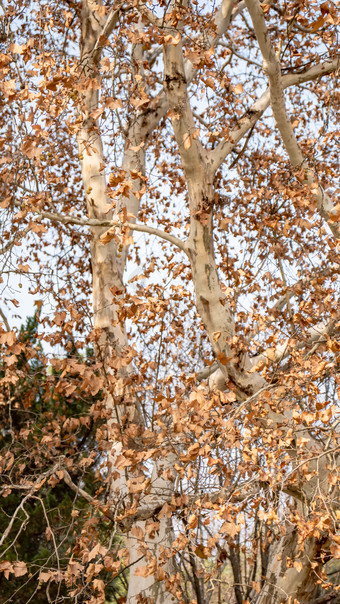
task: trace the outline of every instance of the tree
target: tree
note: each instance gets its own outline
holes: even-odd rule
[[[80,392],[88,398],[102,392],[103,404],[92,409],[103,420],[90,456],[102,484],[93,495],[67,471],[71,450],[61,457],[51,444],[52,475],[92,505],[99,523],[105,519],[123,542],[116,554],[99,543],[89,552],[86,528],[67,569],[40,579],[65,583],[75,601],[105,602],[105,583],[98,576],[104,566],[114,577],[129,572],[127,602],[246,602],[267,604],[337,601],[339,544],[338,317],[337,292],[339,226],[337,139],[338,15],[335,2],[270,2],[222,0],[219,6],[194,0],[103,2],[67,0],[61,3],[6,3],[2,23],[2,190],[4,275],[12,304],[11,274],[15,271],[31,280],[31,293],[40,299],[43,329],[39,338],[72,351],[71,336],[78,350],[90,342],[96,354],[92,372],[81,371],[72,354],[63,359],[60,389],[69,394],[75,372],[81,377]],[[5,348],[5,384],[17,381],[17,340],[3,310],[4,329],[1,342]],[[59,429],[50,418],[48,428],[52,442]],[[37,467],[35,490],[40,490]]]

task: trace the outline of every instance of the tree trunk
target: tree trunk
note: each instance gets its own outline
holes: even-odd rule
[[[222,379],[218,379],[219,387],[225,388],[225,384],[231,381],[236,387],[236,394],[241,401],[257,395],[266,385],[265,379],[251,368],[256,364],[232,346],[235,333],[235,326],[232,311],[228,301],[221,288],[215,260],[213,237],[214,175],[211,170],[212,161],[198,139],[190,134],[195,132],[195,126],[189,100],[183,60],[181,43],[165,45],[164,56],[164,84],[168,95],[169,105],[173,113],[172,124],[181,157],[183,170],[185,174],[189,198],[190,216],[190,234],[186,244],[191,266],[197,309],[203,321],[218,363]],[[303,567],[300,571],[300,563],[290,568],[286,567],[288,556],[293,559],[298,555],[296,534],[288,532],[275,546],[268,568],[264,586],[258,600],[258,604],[279,604],[283,602],[292,602],[294,598],[306,604],[316,595],[316,587],[311,565],[318,552],[318,541],[314,538],[305,543],[305,548],[301,558]],[[306,502],[311,500],[317,484],[323,493],[328,493],[328,478],[320,474],[323,464],[317,456],[317,477],[308,483],[304,481],[299,486]],[[280,425],[287,431],[290,417],[276,412],[266,404],[267,417],[262,419],[265,426],[274,429]],[[312,437],[308,437],[308,447],[311,452],[320,453],[320,449]],[[177,30],[172,31],[173,39],[182,30],[179,23]],[[314,462],[310,462],[311,469]]]
[[[306,541],[302,552],[300,553],[297,546],[298,535],[296,531],[288,528],[286,534],[276,543],[272,545],[269,554],[270,559],[267,571],[265,582],[256,604],[280,604],[297,601],[301,604],[311,604],[314,600],[317,594],[318,585],[316,583],[317,576],[312,566],[320,551],[320,542],[315,538],[311,538]]]
[[[139,470],[129,471],[121,468],[125,449],[138,451],[140,439],[145,428],[138,403],[126,382],[132,367],[123,363],[124,367],[115,375],[112,368],[112,361],[127,354],[128,343],[124,327],[118,316],[119,303],[123,289],[123,276],[127,255],[127,245],[118,254],[114,239],[104,244],[100,241],[108,227],[93,227],[92,232],[91,259],[93,278],[93,294],[94,326],[98,333],[98,359],[102,362],[107,381],[106,403],[109,447],[109,458],[112,476],[110,507],[118,512],[117,506],[130,507],[137,499],[130,494],[128,482],[143,477]],[[86,194],[89,217],[107,221],[113,217],[102,167],[104,163],[103,147],[98,124],[91,114],[98,106],[98,93],[97,88],[99,52],[94,50],[102,30],[94,2],[83,0],[81,52],[82,66],[85,80],[81,126],[77,135],[84,189]],[[134,520],[132,515],[126,538],[126,545],[129,552],[130,578],[127,599],[130,604],[141,602],[173,603],[173,595],[168,591],[166,578],[172,571],[171,559],[167,560],[166,551],[171,548],[172,539],[171,520],[165,516],[159,520],[157,527],[149,530],[147,520]],[[133,145],[137,146],[146,137],[137,118],[129,131],[122,167],[131,179],[133,187],[128,198],[118,202],[115,213],[125,210],[127,214],[138,215],[139,200],[135,193],[142,181],[135,177],[135,173],[144,174],[145,155],[142,147],[133,152],[129,147]],[[173,488],[172,456],[168,455],[164,462],[154,464],[150,493],[143,500],[143,514],[150,518],[170,498]],[[170,478],[164,479],[161,474],[165,471]],[[133,170],[135,178],[130,177]]]

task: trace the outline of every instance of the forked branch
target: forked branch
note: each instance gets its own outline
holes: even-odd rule
[[[258,121],[271,103],[270,87],[255,102],[240,119],[238,125],[230,132],[228,140],[225,140],[218,144],[214,150],[210,151],[210,156],[212,159],[212,167],[215,172],[230,154],[238,143]],[[335,59],[315,65],[306,71],[287,75],[281,77],[281,83],[282,89],[314,80],[325,75],[335,72],[339,66],[339,60]]]
[[[263,11],[259,0],[246,0],[246,4],[252,20],[256,36],[263,58],[263,68],[269,79],[270,102],[275,120],[293,167],[304,171],[303,182],[308,185],[315,199],[319,213],[325,219],[335,238],[340,241],[340,216],[339,207],[334,206],[330,198],[320,185],[315,172],[307,163],[298,143],[286,109],[283,91],[284,87],[279,60],[272,45],[266,25]],[[333,62],[335,71],[339,65],[338,59]],[[322,68],[319,73],[322,75]]]

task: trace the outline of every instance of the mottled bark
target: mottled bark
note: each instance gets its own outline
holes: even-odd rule
[[[259,0],[246,0],[246,5],[251,16],[256,36],[263,58],[263,68],[268,77],[270,92],[270,103],[277,126],[291,162],[293,169],[299,169],[303,176],[299,175],[299,179],[308,186],[316,202],[318,211],[328,225],[335,239],[340,240],[340,227],[338,207],[334,204],[318,182],[317,175],[307,162],[296,138],[285,104],[281,72],[280,61],[272,45],[266,25],[262,8]]]
[[[132,370],[129,366],[125,367],[118,380],[112,378],[111,359],[124,353],[124,348],[128,345],[124,325],[118,318],[118,301],[123,288],[123,276],[128,250],[126,245],[118,256],[114,239],[104,245],[99,239],[107,229],[103,227],[92,227],[91,258],[93,278],[93,293],[94,327],[99,330],[98,353],[108,379],[106,406],[108,414],[108,436],[111,444],[110,459],[112,477],[111,486],[111,507],[115,507],[117,503],[131,500],[127,481],[136,475],[120,470],[116,458],[121,455],[124,447],[138,449],[138,440],[144,429],[143,421],[136,400],[125,385],[125,379]],[[135,194],[142,182],[137,178],[131,179],[133,185],[128,199],[119,200],[114,211],[110,207],[105,178],[102,168],[105,158],[98,123],[90,115],[98,106],[98,91],[95,82],[99,83],[98,64],[100,57],[97,42],[104,26],[98,17],[95,3],[84,0],[82,11],[81,57],[83,77],[92,79],[93,85],[88,87],[83,97],[82,122],[78,134],[78,142],[84,188],[86,195],[89,219],[109,220],[124,209],[129,216],[127,220],[134,221],[139,209],[139,199]],[[170,548],[172,540],[171,523],[167,517],[159,521],[159,531],[148,532],[146,521],[132,521],[126,539],[130,560],[130,577],[127,598],[130,604],[142,601],[163,604],[173,602],[173,597],[166,589],[164,573],[171,573],[171,561],[160,557],[160,552]],[[142,115],[136,117],[128,131],[122,169],[126,171],[127,177],[134,171],[145,174],[145,154],[142,148],[132,151],[131,146],[138,147],[147,135],[147,125]],[[172,455],[163,463],[154,464],[150,494],[141,502],[143,507],[150,510],[150,518],[155,509],[160,509],[171,493],[172,481],[162,477],[162,472],[171,470]],[[147,578],[138,574],[138,570],[148,565],[152,568]]]
[[[311,604],[316,596],[318,587],[316,583],[318,568],[314,565],[320,551],[320,541],[315,538],[311,538],[306,541],[302,553],[298,549],[298,536],[296,531],[292,530],[287,527],[286,534],[277,542],[272,545],[269,555],[270,560],[267,570],[265,583],[256,604],[281,604],[292,601],[297,601],[301,604]]]
[[[164,83],[172,116],[173,129],[180,152],[183,170],[186,178],[190,209],[190,232],[186,246],[190,261],[198,311],[203,321],[219,366],[215,379],[210,382],[212,386],[223,389],[228,381],[233,381],[239,399],[244,400],[257,394],[266,384],[264,378],[253,370],[257,360],[250,360],[248,356],[235,351],[231,345],[235,330],[234,320],[231,308],[220,284],[215,259],[213,243],[214,170],[219,165],[217,156],[228,152],[223,144],[219,150],[209,153],[204,150],[196,132],[188,96],[181,42],[164,46]],[[277,542],[271,553],[267,574],[258,602],[262,604],[288,602],[290,596],[307,604],[316,593],[315,578],[311,570],[319,549],[319,542],[314,538],[305,543],[303,551],[298,550],[296,535],[287,531]],[[308,505],[315,495],[316,489],[326,495],[329,487],[325,463],[319,446],[310,435],[306,447],[313,459],[309,464],[310,471],[316,470],[316,476],[308,482],[301,480],[298,496]],[[290,425],[290,415],[277,413],[266,404],[267,417],[263,419],[264,425],[273,429],[280,424],[286,432]],[[303,566],[287,568],[288,557],[293,559],[299,555]],[[252,122],[252,116],[244,118],[245,129]],[[181,24],[172,33],[173,38],[181,32]],[[265,106],[256,107],[256,120]],[[291,462],[295,463],[295,455],[293,450]]]

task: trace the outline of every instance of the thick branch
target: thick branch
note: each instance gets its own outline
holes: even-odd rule
[[[269,78],[270,102],[275,120],[291,162],[294,168],[301,168],[305,170],[304,181],[309,186],[316,201],[318,210],[321,216],[325,219],[335,238],[340,240],[340,232],[339,209],[333,205],[329,197],[318,183],[316,174],[308,165],[295,136],[293,128],[286,110],[282,79],[279,59],[274,51],[266,25],[263,12],[259,0],[246,0],[246,4],[252,19],[256,36],[263,58],[263,68]],[[337,59],[335,69],[340,64]]]
[[[214,150],[210,151],[211,165],[214,172],[217,170],[238,143],[256,123],[270,105],[270,91],[268,88],[255,103],[250,107],[246,113],[240,120],[237,126],[230,132],[228,140],[220,143]],[[311,81],[328,74],[335,72],[339,64],[338,59],[334,59],[314,66],[303,72],[286,75],[281,78],[281,84],[283,89],[306,82]]]
[[[120,11],[112,8],[109,14],[101,32],[97,39],[92,52],[92,56],[95,63],[96,63],[100,60],[102,39],[104,38],[108,38],[112,32],[118,20]]]
[[[284,295],[281,296],[276,302],[273,307],[269,310],[269,314],[273,312],[280,312],[285,306],[289,300],[297,294],[296,290],[301,290],[307,286],[315,280],[321,277],[327,277],[334,274],[339,272],[340,268],[339,264],[336,263],[324,269],[317,271],[307,278],[303,278],[298,281],[292,285],[288,287]]]
[[[223,0],[219,8],[216,12],[213,21],[214,25],[212,33],[207,36],[206,31],[202,34],[201,39],[197,43],[208,49],[216,46],[220,39],[229,27],[232,17],[236,14],[233,10],[233,0]],[[143,133],[147,139],[157,126],[159,122],[165,115],[169,108],[166,91],[163,91],[154,99],[153,104],[155,108],[153,111],[147,111],[143,117]],[[197,72],[197,68],[191,63],[189,59],[185,59],[184,64],[184,73],[187,84],[191,83]],[[148,11],[148,16],[153,22],[156,17]],[[146,10],[143,2],[140,8],[141,13]],[[158,19],[155,25],[160,26]]]
[[[307,352],[309,356],[314,350],[314,348],[325,342],[327,337],[328,337],[335,333],[338,329],[338,319],[333,319],[327,323],[322,322],[313,327],[308,330],[308,336],[306,341],[297,343],[294,350],[300,350],[314,344],[312,351]],[[268,349],[259,355],[251,359],[255,367],[258,363],[265,362],[268,364],[274,364],[280,362],[289,356],[290,352],[290,348],[287,339],[287,341],[273,348]]]

